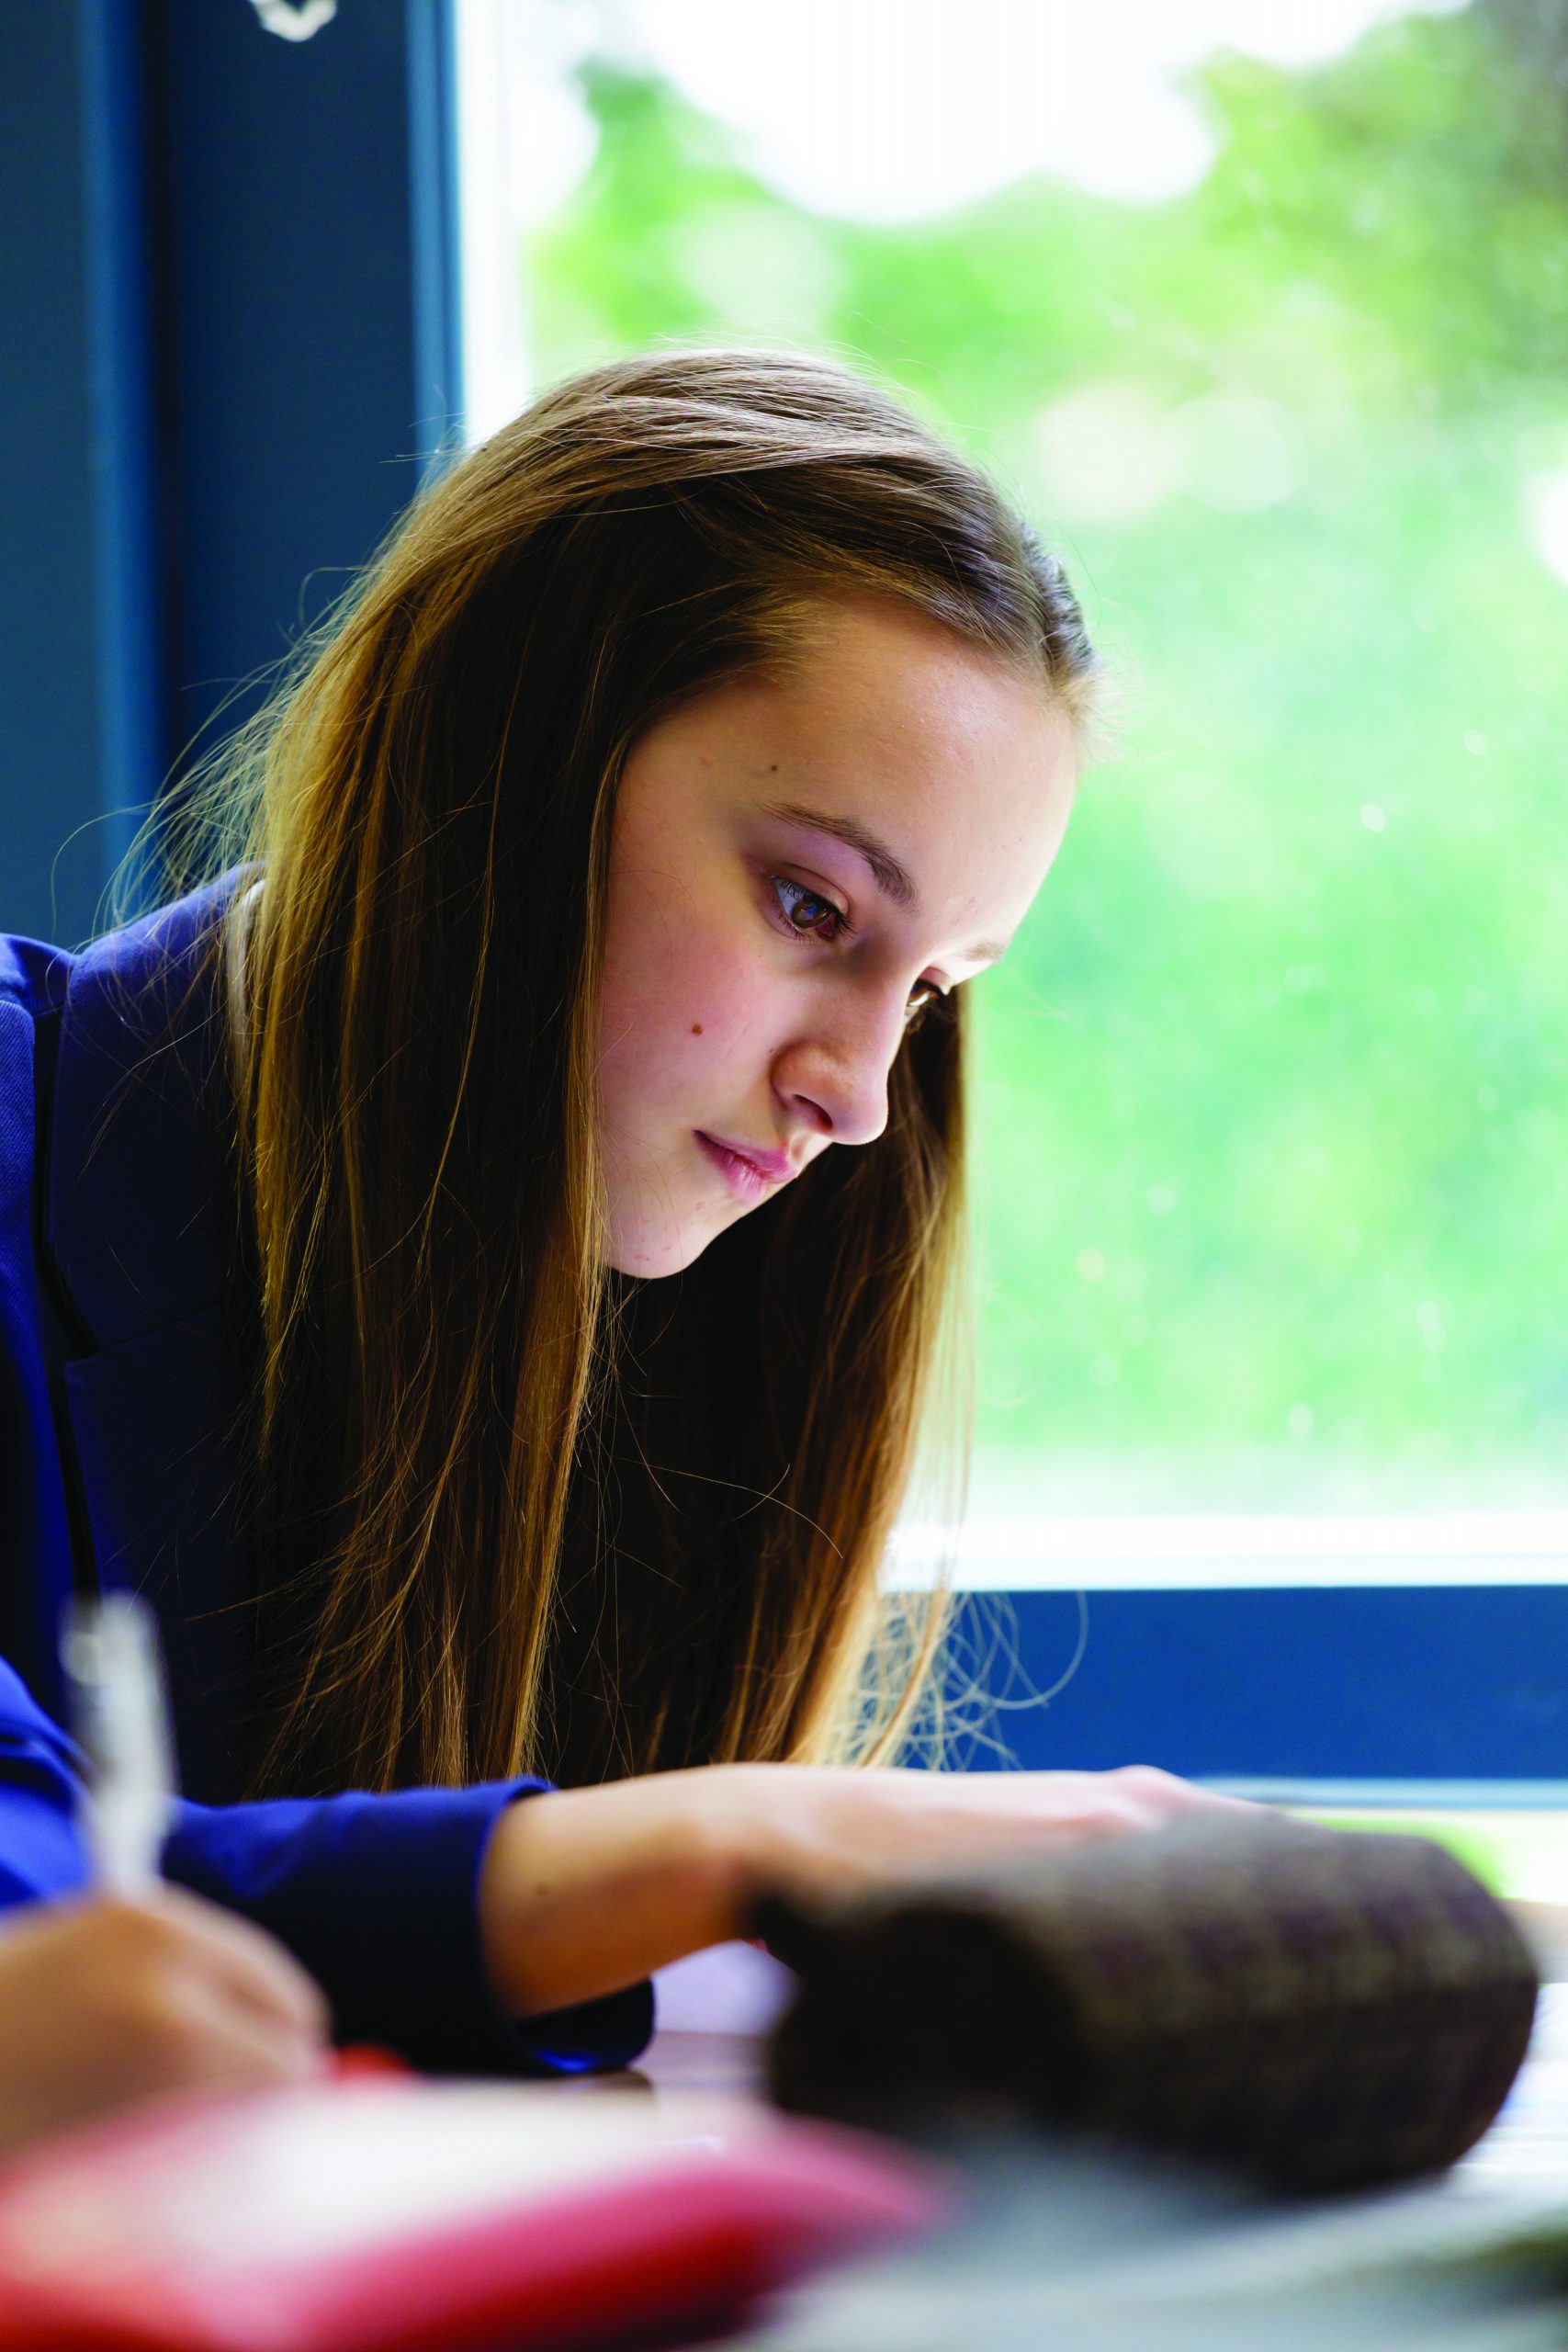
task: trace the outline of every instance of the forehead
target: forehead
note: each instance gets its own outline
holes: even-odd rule
[[[920,911],[946,928],[965,922],[1010,934],[1043,880],[1065,828],[1077,767],[1070,720],[1039,679],[923,617],[888,603],[868,600],[819,605],[810,612],[795,655],[781,674],[724,685],[690,708],[688,741],[706,786],[743,812],[764,814],[787,808],[795,822],[815,810],[884,841],[915,882]]]
[[[805,611],[795,652],[788,667],[764,686],[775,723],[795,740],[798,749],[826,759],[838,754],[877,767],[889,756],[908,768],[912,784],[995,749],[998,732],[1039,727],[1048,704],[1043,681],[929,618],[886,599],[858,598],[819,603]]]

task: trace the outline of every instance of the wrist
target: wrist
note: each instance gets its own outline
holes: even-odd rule
[[[479,1921],[488,1973],[498,2001],[513,2017],[526,2018],[617,1990],[673,1960],[740,1933],[754,1885],[758,1813],[746,1777],[756,1768],[723,1767],[651,1776],[593,1788],[526,1794],[499,1817],[486,1850],[479,1888]]]
[[[776,1826],[773,1809],[768,1803],[770,1782],[776,1767],[744,1763],[699,1769],[672,1777],[691,1783],[694,1802],[685,1810],[686,1865],[705,1909],[718,1931],[709,1940],[728,1941],[748,1934],[750,1916],[758,1894],[773,1882],[772,1860]]]

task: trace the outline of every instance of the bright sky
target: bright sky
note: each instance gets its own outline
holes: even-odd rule
[[[1226,46],[1291,67],[1317,63],[1348,49],[1373,24],[1411,13],[1450,13],[1465,0],[524,0],[511,61],[525,81],[517,95],[534,132],[513,194],[526,217],[559,200],[592,157],[592,136],[562,80],[562,70],[589,49],[654,65],[701,107],[739,131],[760,176],[802,207],[885,223],[943,211],[1041,170],[1105,196],[1156,202],[1191,187],[1213,160],[1213,134],[1200,105],[1183,85],[1193,66]]]

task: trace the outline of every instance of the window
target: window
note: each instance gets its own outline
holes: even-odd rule
[[[629,0],[616,7],[543,1],[472,11],[466,36],[474,216],[470,340],[478,430],[578,364],[658,338],[783,339],[861,356],[1013,484],[1066,560],[1124,688],[1120,754],[1090,777],[1059,866],[1004,967],[981,982],[982,1378],[971,1575],[988,1585],[1359,1585],[1426,1602],[1436,1586],[1550,1587],[1568,1556],[1568,895],[1560,773],[1568,721],[1568,23],[1560,10],[1391,0],[1169,0],[1097,12],[1024,1]]]

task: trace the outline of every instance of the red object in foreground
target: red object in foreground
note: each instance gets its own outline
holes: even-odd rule
[[[503,2345],[526,2352],[727,2318],[773,2287],[832,2256],[931,2225],[942,2202],[930,2168],[851,2132],[781,2120],[758,2108],[610,2089],[571,2094],[515,2086],[444,2085],[367,2076],[243,2097],[182,2097],[40,2145],[0,2175],[0,2352],[382,2352]]]

